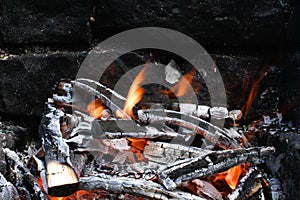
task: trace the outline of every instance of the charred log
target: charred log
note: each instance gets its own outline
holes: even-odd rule
[[[69,154],[69,147],[64,140],[61,133],[60,128],[60,117],[65,114],[60,110],[53,109],[49,103],[48,105],[49,112],[42,119],[39,131],[42,139],[42,145],[44,149],[45,153],[45,162],[47,175],[46,177],[46,181],[43,181],[46,192],[52,196],[62,196],[69,195],[76,191],[78,186],[78,178],[74,170],[70,161]]]

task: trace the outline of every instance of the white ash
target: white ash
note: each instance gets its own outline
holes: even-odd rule
[[[179,68],[178,67],[174,60],[171,60],[167,65],[165,68],[165,80],[170,83],[173,84],[179,81],[179,80],[181,76],[180,72],[175,68]]]

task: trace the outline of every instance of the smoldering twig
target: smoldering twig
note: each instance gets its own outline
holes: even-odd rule
[[[18,177],[17,178],[17,182],[19,182],[19,184],[22,184],[23,180],[25,179],[30,185],[33,189],[35,193],[35,197],[39,199],[40,200],[49,200],[43,192],[39,184],[37,178],[33,175],[32,175],[30,171],[24,164],[20,159],[18,155],[13,151],[7,148],[4,148],[3,151],[5,154],[10,163],[12,163],[13,166],[12,166]]]
[[[106,106],[114,113],[119,112],[121,111],[122,113],[122,117],[125,119],[131,119],[131,117],[124,112],[123,113],[121,108],[113,102],[107,97],[106,96],[95,89],[88,85],[77,81],[73,81],[74,86],[72,87],[75,87],[77,91],[81,92],[86,93],[92,97],[96,97],[96,98],[101,100],[104,104]],[[74,99],[74,96],[73,97]]]
[[[85,177],[80,178],[79,189],[84,190],[96,190],[100,189],[105,190],[109,192],[123,194],[127,193],[130,194],[149,198],[161,200],[175,199],[182,200],[207,200],[204,198],[200,197],[184,192],[176,190],[177,191],[169,191],[159,184],[151,181],[146,180],[123,177],[112,176],[104,174],[98,174],[97,176],[93,176]]]
[[[259,163],[263,157],[266,157],[270,155],[275,151],[274,147],[256,147],[245,149],[241,148],[239,149],[216,151],[211,151],[203,155],[196,158],[191,158],[179,161],[171,164],[164,169],[158,172],[158,179],[168,190],[172,190],[183,183],[183,182],[197,178],[205,177],[227,170],[232,167],[246,162],[255,163]]]
[[[181,119],[168,117],[154,115],[152,114],[145,113],[141,110],[139,110],[138,113],[138,117],[141,122],[146,123],[165,123],[171,125],[175,125],[177,126],[186,128],[190,130],[203,136],[203,137],[211,142],[216,145],[224,149],[234,149],[239,148],[241,147],[237,141],[236,140],[221,133],[216,128],[214,132],[210,132],[210,131],[205,129],[190,122]]]

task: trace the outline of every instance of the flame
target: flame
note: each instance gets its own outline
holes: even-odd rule
[[[255,80],[254,81],[251,90],[250,90],[248,98],[245,104],[242,109],[243,112],[245,117],[248,115],[250,108],[257,95],[260,84],[263,79],[267,74],[269,70],[269,67],[264,67],[260,72],[257,79]]]
[[[146,64],[144,67],[135,78],[131,85],[127,95],[127,100],[125,103],[123,111],[126,113],[131,117],[134,119],[136,118],[133,113],[133,107],[141,100],[143,95],[145,91],[142,87],[140,87],[141,84],[144,80],[144,76],[146,69]]]
[[[141,151],[143,151],[147,143],[147,140],[142,138],[141,139],[137,139],[127,138],[128,142],[129,140],[129,145],[136,148],[137,149]]]
[[[143,151],[145,148],[145,147],[148,143],[148,141],[147,140],[142,138],[138,139],[127,138],[127,142],[128,140],[130,147],[131,145],[130,150],[131,152],[135,153],[135,156],[138,161],[145,161],[147,160],[144,155],[143,152]]]
[[[92,101],[88,104],[87,109],[87,110],[90,115],[91,116],[97,119],[101,118],[103,116],[103,112],[106,108],[102,101],[100,99],[96,99]]]
[[[185,95],[185,94],[189,94],[193,91],[190,91],[190,86],[191,84],[196,71],[194,68],[193,70],[192,70],[184,75],[183,76],[180,80],[180,81],[175,84],[170,90],[160,90],[161,93],[167,95],[172,95],[174,93],[176,97],[181,97]]]
[[[243,171],[242,166],[243,165],[239,165],[237,166],[236,166],[232,168],[227,171],[227,176],[226,174],[225,180],[230,187],[231,189],[235,189],[237,187],[239,179]]]
[[[248,165],[246,164],[242,164],[244,165],[239,165],[231,168],[228,170],[224,172],[222,172],[214,176],[213,182],[215,182],[219,180],[222,181],[226,182],[229,187],[233,190],[236,189],[237,186],[240,178],[243,172],[244,172],[248,169]]]

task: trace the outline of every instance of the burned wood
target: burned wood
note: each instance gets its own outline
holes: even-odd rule
[[[26,181],[31,187],[34,191],[33,197],[38,199],[41,200],[47,200],[48,198],[44,194],[38,182],[37,178],[30,173],[30,171],[23,163],[20,159],[18,155],[13,151],[7,148],[4,148],[3,151],[5,154],[8,160],[11,164],[10,166],[14,168],[12,169],[16,174],[15,173],[16,179],[16,185],[18,186],[23,185],[23,182]]]
[[[125,194],[126,193],[138,196],[161,200],[175,199],[182,200],[204,200],[206,199],[188,193],[176,190],[174,191],[169,191],[159,184],[155,183],[151,181],[137,179],[124,177],[118,177],[102,174],[97,175],[99,176],[82,177],[80,180],[79,189],[84,190],[97,190],[101,189],[113,193]]]
[[[228,196],[230,200],[245,200],[249,199],[255,194],[260,191],[263,192],[259,195],[263,195],[262,199],[273,199],[271,193],[271,189],[269,184],[267,180],[264,176],[259,170],[252,168],[250,168],[250,169],[247,173],[240,181],[240,183],[238,187],[233,193]]]
[[[203,128],[206,128],[208,131],[213,132],[219,133],[227,137],[232,138],[241,139],[242,137],[241,135],[237,134],[235,134],[235,137],[231,137],[229,132],[222,129],[217,126],[213,125],[213,124],[206,121],[200,118],[193,115],[187,113],[164,109],[151,109],[147,110],[143,110],[139,112],[146,114],[147,116],[147,113],[153,114],[158,113],[165,113],[170,115],[170,117],[184,119],[186,119],[193,122],[197,124]]]
[[[258,148],[240,149],[217,151],[211,151],[200,157],[187,159],[176,162],[169,165],[164,169],[158,172],[158,178],[161,183],[169,190],[175,189],[175,188],[183,183],[183,182],[197,178],[206,177],[226,170],[234,166],[247,162],[255,163],[259,163],[262,158],[268,156],[274,152],[274,147],[256,147]]]
[[[62,134],[60,130],[60,119],[64,114],[61,110],[57,110],[53,108],[51,104],[48,104],[48,108],[49,112],[42,118],[40,127],[39,132],[41,136],[42,140],[42,146],[45,152],[45,162],[47,175],[46,176],[47,180],[42,182],[48,184],[44,186],[45,191],[52,196],[63,196],[71,194],[77,189],[78,185],[78,178],[75,172],[72,167],[69,156],[69,147],[66,143],[62,137]]]
[[[182,187],[186,188],[194,194],[198,194],[196,195],[207,197],[207,199],[219,200],[223,200],[222,194],[210,183],[199,179],[196,179],[183,183]]]
[[[123,101],[127,101],[127,99],[113,90],[102,84],[93,80],[84,78],[78,78],[80,79],[75,79],[77,80],[73,82],[84,81],[95,84],[95,85],[100,87],[106,91],[113,95],[117,98]]]
[[[186,136],[178,133],[166,127],[163,127],[162,130],[159,130],[154,127],[149,126],[147,127],[143,127],[139,125],[133,120],[115,120],[107,121],[97,120],[85,114],[76,111],[72,117],[75,119],[70,119],[67,121],[77,121],[76,126],[72,131],[71,136],[68,140],[68,142],[75,142],[77,137],[82,137],[82,135],[86,135],[86,137],[91,136],[94,138],[105,139],[128,138],[137,138],[152,139],[156,139],[167,140],[177,138],[184,139]]]
[[[168,125],[175,125],[177,126],[186,128],[190,130],[203,136],[203,137],[211,142],[216,145],[224,149],[234,149],[242,147],[240,146],[236,140],[232,138],[225,135],[221,132],[218,129],[214,128],[214,132],[210,132],[210,131],[203,128],[192,123],[181,119],[168,117],[164,117],[151,114],[145,113],[141,110],[138,111],[138,116],[140,121],[147,124],[150,123],[164,123]]]
[[[201,149],[196,147],[186,146],[178,144],[167,143],[163,142],[153,142],[149,141],[145,148],[143,152],[144,156],[149,160],[147,161],[151,161],[160,165],[167,165],[170,163],[176,162],[176,161],[189,158],[194,158],[202,156],[212,151]]]
[[[152,107],[151,110],[153,110],[152,108],[156,106],[162,107],[165,108],[171,108],[171,110],[178,110],[182,113],[189,115],[192,115],[196,117],[207,119],[207,118],[220,119],[230,118],[233,120],[237,120],[241,119],[242,115],[242,111],[238,110],[234,110],[228,111],[228,109],[224,107],[212,107],[204,105],[200,105],[184,103],[163,103],[159,104],[144,102],[142,102],[138,104],[143,107]]]
[[[0,199],[11,200],[20,200],[18,192],[14,185],[5,179],[5,178],[0,172]]]
[[[60,82],[57,89],[59,94],[53,94],[53,97],[54,101],[68,104],[71,103],[72,103],[72,84],[70,83],[64,82]]]
[[[114,103],[107,97],[95,89],[88,85],[77,81],[75,81],[73,82],[74,86],[73,87],[75,88],[76,92],[75,96],[73,96],[74,102],[73,102],[76,106],[76,98],[79,98],[79,94],[81,96],[87,96],[85,94],[90,97],[97,98],[95,99],[100,99],[114,114],[118,112],[121,112],[124,119],[131,119],[130,115],[129,117],[125,112],[123,112],[121,108]],[[91,98],[90,101],[92,100]]]

